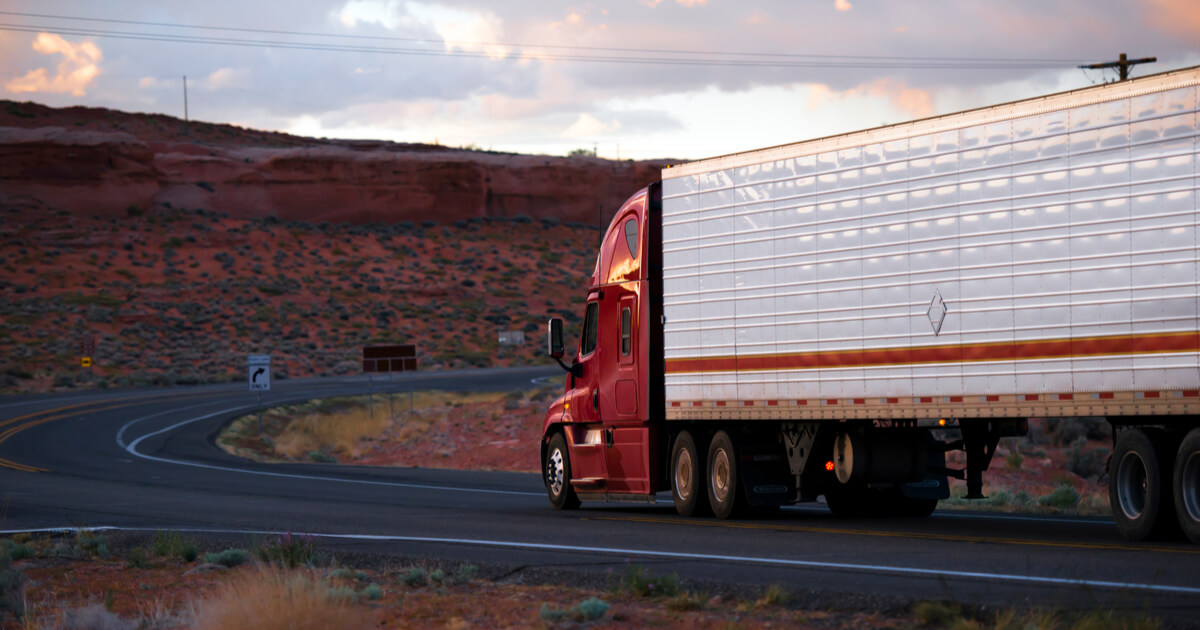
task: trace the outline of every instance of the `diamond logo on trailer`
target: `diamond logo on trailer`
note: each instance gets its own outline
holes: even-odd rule
[[[939,335],[948,309],[943,300],[939,290],[935,289],[935,292],[927,311],[927,315],[933,330],[935,336]]]

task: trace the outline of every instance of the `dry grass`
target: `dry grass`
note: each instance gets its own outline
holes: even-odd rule
[[[328,448],[349,453],[355,456],[359,444],[363,439],[379,437],[388,427],[390,423],[385,409],[372,412],[368,409],[356,408],[329,415],[307,415],[295,418],[288,424],[276,439],[276,451],[285,457],[294,458],[302,456],[310,451]]]
[[[238,576],[218,589],[214,595],[194,605],[194,628],[198,630],[222,630],[245,629],[268,630],[322,630],[328,628],[370,628],[376,625],[376,613],[344,599],[334,596],[327,585],[307,571],[288,571],[272,568],[262,568]]]

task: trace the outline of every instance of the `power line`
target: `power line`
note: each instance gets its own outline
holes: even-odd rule
[[[1040,59],[1016,58],[836,55],[830,54],[748,52],[645,48],[627,48],[496,42],[483,42],[295,31],[227,26],[198,25],[174,22],[155,22],[6,11],[0,11],[0,15],[32,18],[161,27],[293,36],[335,38],[356,40],[395,41],[444,45],[487,46],[520,49],[601,51],[605,52],[776,58],[781,59],[803,59],[846,60],[838,63],[848,63],[854,60],[877,63],[912,61],[935,63],[940,67],[1026,68],[1031,67],[1057,67],[1061,64],[1079,63],[1079,59]],[[166,33],[136,33],[94,30],[87,33],[92,36],[130,39],[138,35],[160,38],[164,41],[178,41],[214,43],[208,40],[225,38],[195,38],[191,36]],[[454,51],[434,51],[423,49],[379,49],[375,47],[366,47],[371,52],[397,52],[405,54],[424,52],[450,53]],[[613,62],[618,59],[607,57],[561,56],[561,60]],[[63,30],[68,27],[12,24],[0,30],[15,30],[19,27],[36,28],[44,30]],[[885,66],[864,65],[860,66],[838,65],[832,67],[893,67],[901,64],[889,63]],[[365,52],[357,47],[332,46],[352,52]],[[327,46],[318,42],[301,42],[308,46]],[[277,48],[292,42],[269,42]],[[719,60],[703,60],[712,66]],[[235,40],[241,45],[254,40]],[[635,59],[659,61],[653,58],[636,57]],[[78,33],[88,29],[70,29]],[[675,59],[669,62],[687,61]],[[538,55],[545,59],[548,55]]]
[[[549,61],[572,61],[639,64],[779,68],[896,68],[919,69],[1031,69],[1061,67],[1042,61],[986,61],[974,62],[933,60],[921,62],[900,61],[896,58],[869,58],[877,61],[781,61],[737,59],[699,59],[671,57],[624,56],[568,54],[538,54],[534,58]],[[164,33],[151,33],[25,24],[0,23],[0,31],[21,32],[52,32],[76,36],[176,43],[191,43],[259,48],[273,48],[317,51],[391,54],[496,59],[496,55],[486,52],[474,51],[356,45],[200,36]],[[523,57],[506,55],[500,59],[518,60]],[[689,54],[700,54],[697,50]]]

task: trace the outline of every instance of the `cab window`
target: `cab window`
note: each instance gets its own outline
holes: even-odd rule
[[[632,258],[637,258],[638,250],[638,227],[636,219],[631,219],[625,222],[624,227],[626,242],[629,251]]]
[[[584,327],[581,339],[580,355],[585,356],[590,355],[595,349],[597,345],[598,311],[598,302],[592,302],[588,304],[585,316]]]

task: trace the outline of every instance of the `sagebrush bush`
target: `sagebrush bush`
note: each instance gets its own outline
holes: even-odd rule
[[[235,549],[231,548],[218,552],[205,554],[205,562],[222,565],[230,568],[250,562],[252,558],[248,551],[241,549]]]
[[[258,547],[255,555],[264,562],[281,565],[291,568],[300,566],[311,565],[315,557],[315,540],[312,535],[288,533],[274,536],[269,538]]]
[[[618,589],[632,595],[643,597],[675,597],[679,592],[679,583],[677,575],[655,576],[639,565],[631,565],[626,571],[620,581]]]
[[[554,622],[569,619],[580,622],[600,620],[608,611],[611,605],[595,597],[591,597],[568,609],[562,610],[543,603],[538,615],[543,621]]]
[[[1039,503],[1044,506],[1060,509],[1065,509],[1076,506],[1080,499],[1080,495],[1072,486],[1066,485],[1062,485],[1050,493],[1039,498]]]

